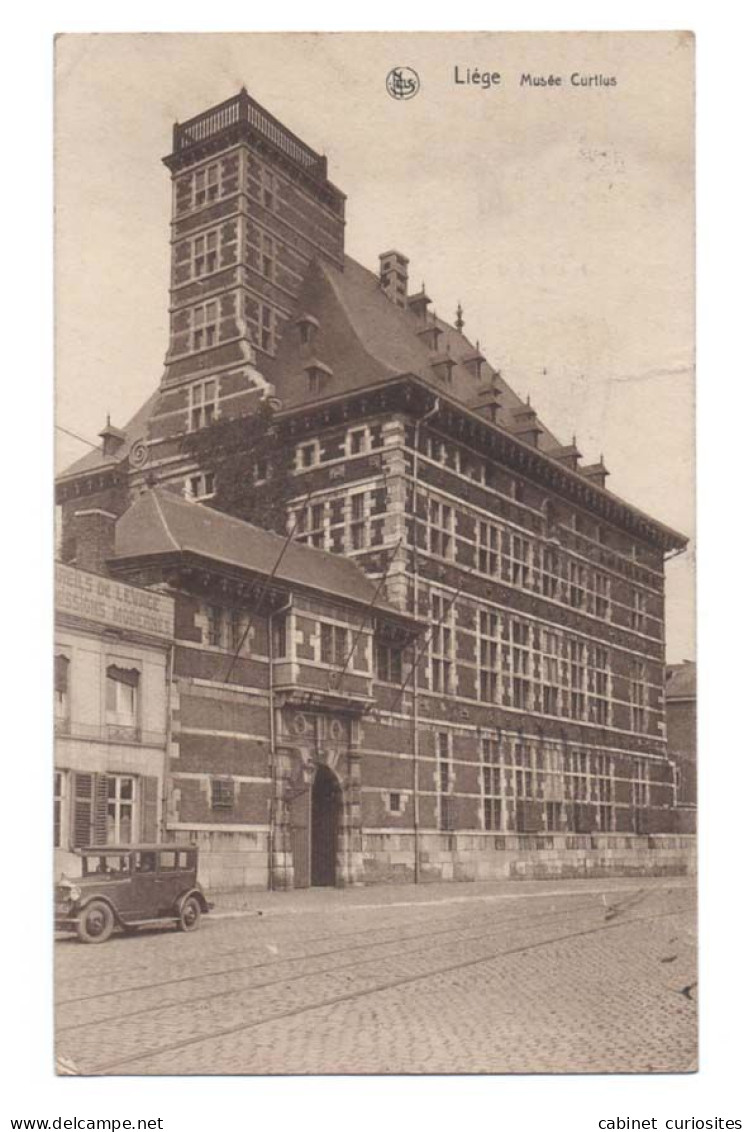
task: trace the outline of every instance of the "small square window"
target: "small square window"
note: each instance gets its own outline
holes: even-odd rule
[[[212,810],[232,810],[234,803],[234,794],[233,781],[230,779],[212,779],[211,785],[212,793]]]

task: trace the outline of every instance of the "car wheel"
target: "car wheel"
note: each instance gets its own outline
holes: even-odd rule
[[[194,931],[199,927],[201,914],[201,908],[198,899],[192,896],[186,899],[182,906],[179,921],[179,926],[182,931],[187,932]]]
[[[101,900],[93,900],[80,914],[77,927],[78,936],[81,941],[87,943],[102,943],[108,940],[112,933],[115,921],[112,910],[107,903]]]

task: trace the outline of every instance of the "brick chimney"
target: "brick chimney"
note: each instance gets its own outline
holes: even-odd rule
[[[106,562],[114,553],[116,515],[111,512],[98,508],[75,511],[73,518],[73,533],[75,549],[75,565],[81,569],[100,574],[107,574]]]
[[[408,258],[393,249],[380,255],[380,286],[389,299],[399,307],[405,308],[407,304],[408,292]]]

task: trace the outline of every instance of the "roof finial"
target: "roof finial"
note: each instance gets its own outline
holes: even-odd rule
[[[530,407],[531,403],[530,397],[530,393],[528,393],[526,399],[526,403],[527,407]]]
[[[572,444],[573,448],[577,448],[577,440],[575,432],[572,437]]]
[[[458,331],[462,331],[464,326],[463,313],[463,309],[459,300],[456,312],[456,317],[455,326]]]
[[[422,279],[421,289],[421,293],[424,294],[425,294],[425,283]]]
[[[106,427],[109,428],[111,427],[111,422],[110,413],[108,412],[106,416]]]

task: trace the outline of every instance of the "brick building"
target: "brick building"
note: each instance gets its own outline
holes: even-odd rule
[[[217,424],[272,408],[277,448],[289,467],[286,507],[291,537],[337,569],[360,567],[393,612],[376,614],[364,703],[358,702],[359,802],[343,845],[360,843],[360,860],[343,861],[337,879],[400,880],[687,869],[692,841],[678,832],[674,769],[668,757],[664,724],[664,555],[682,550],[686,539],[607,491],[604,462],[583,465],[576,444],[561,444],[465,334],[461,310],[451,323],[437,316],[427,292],[410,290],[408,257],[394,250],[382,254],[374,273],[344,254],[345,197],[327,178],[327,163],[243,92],[176,128],[167,164],[173,183],[170,340],[163,377],[155,394],[124,429],[105,428],[101,452],[90,453],[59,478],[64,558],[89,567],[123,570],[122,538],[152,506],[175,515],[209,513],[217,527],[201,554],[222,574],[237,520],[219,519],[204,504],[222,505],[214,463],[196,463],[185,437],[216,434]],[[242,818],[270,834],[268,861],[252,877],[288,884],[291,870],[274,856],[279,823],[298,829],[292,810],[298,804],[303,840],[317,777],[300,783],[305,804],[276,794],[274,736],[253,722],[272,772],[251,774]],[[169,581],[191,618],[177,625],[177,639],[230,653],[184,574],[137,575],[141,584]],[[320,695],[306,723],[314,736],[326,733],[340,709]],[[245,574],[232,606],[255,625],[261,615]],[[330,822],[344,829],[349,785],[337,778]],[[80,515],[98,509],[123,516],[115,536]],[[196,741],[191,757],[197,774],[209,774],[210,746]],[[309,613],[318,625],[335,596],[324,586]],[[248,666],[248,683],[231,682],[239,703],[256,698]],[[309,640],[313,663],[322,665],[319,628]],[[178,788],[195,824],[202,806],[188,802],[192,788]],[[263,572],[262,564],[244,551],[242,571]],[[315,766],[325,762],[319,739],[307,749]],[[267,471],[260,459],[248,482],[263,485]],[[281,712],[281,696],[273,684],[269,710]],[[339,628],[352,631],[352,610]]]

